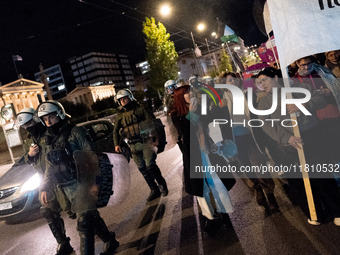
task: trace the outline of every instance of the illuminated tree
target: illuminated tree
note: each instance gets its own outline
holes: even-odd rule
[[[162,91],[164,90],[164,84],[167,80],[172,79],[176,79],[178,74],[178,70],[177,61],[178,55],[175,49],[174,41],[169,40],[170,34],[166,32],[166,29],[163,24],[159,22],[156,25],[155,19],[146,17],[146,19],[143,23],[143,32],[146,36],[145,40],[147,53],[147,60],[150,66],[149,76],[150,78],[150,86],[148,89],[155,93],[158,89]]]

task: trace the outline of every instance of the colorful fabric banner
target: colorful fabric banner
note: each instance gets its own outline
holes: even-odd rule
[[[331,0],[298,0],[267,0],[268,4],[271,21],[279,56],[280,62],[282,67],[286,67],[298,59],[310,55],[340,49],[340,30],[338,24],[340,24],[340,6],[339,1]]]
[[[221,38],[221,41],[224,42],[232,41],[238,43],[239,43],[239,39],[235,32],[230,28],[226,25],[225,27],[224,34]]]

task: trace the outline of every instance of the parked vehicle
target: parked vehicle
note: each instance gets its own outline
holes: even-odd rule
[[[7,219],[18,216],[21,216],[28,212],[41,206],[38,199],[39,193],[39,187],[43,177],[30,165],[25,164],[22,159],[19,162],[13,165],[4,175],[0,177],[0,219]],[[90,139],[93,143],[97,152],[114,152],[113,135],[113,131],[114,125],[108,120],[94,120],[78,124],[86,129]],[[130,150],[126,143],[123,140],[121,146],[124,150],[124,155],[129,162],[131,155]]]

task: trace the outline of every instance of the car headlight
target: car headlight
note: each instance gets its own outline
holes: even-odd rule
[[[41,176],[37,173],[36,173],[25,182],[22,186],[20,190],[21,193],[28,191],[30,191],[36,189],[40,186],[41,182]]]

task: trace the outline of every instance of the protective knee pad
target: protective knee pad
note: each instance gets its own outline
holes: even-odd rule
[[[86,233],[90,233],[94,232],[95,218],[96,216],[97,215],[92,212],[87,212],[83,214],[78,218],[77,225],[77,229],[79,232]]]
[[[58,219],[60,218],[60,214],[52,211],[50,208],[46,207],[40,207],[40,212],[47,221],[49,224],[54,222]]]

